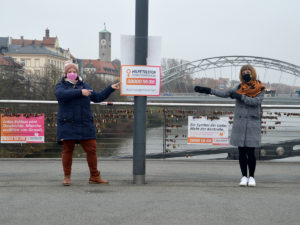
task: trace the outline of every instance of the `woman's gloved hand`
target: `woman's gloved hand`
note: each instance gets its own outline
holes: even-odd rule
[[[232,99],[237,99],[241,101],[241,99],[242,95],[241,95],[234,91],[234,92],[231,93],[230,96]]]
[[[198,86],[195,86],[194,91],[195,89],[195,93],[196,92],[202,93],[211,94],[211,88]]]

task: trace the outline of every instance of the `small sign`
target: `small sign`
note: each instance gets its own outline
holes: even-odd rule
[[[36,116],[27,115],[25,114],[21,114],[18,116],[6,116],[1,113],[1,143],[44,143],[44,114],[40,114]]]
[[[198,117],[189,116],[188,119],[188,144],[195,144],[224,145],[228,145],[228,138],[229,118],[227,117],[222,117],[218,119],[211,120],[206,117],[202,117],[196,118]]]
[[[130,96],[160,96],[161,80],[161,66],[153,66],[131,65],[122,65],[121,68],[121,90],[120,88],[121,95]]]

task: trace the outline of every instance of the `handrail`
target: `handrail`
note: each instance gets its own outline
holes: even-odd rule
[[[234,108],[236,104],[219,104],[221,103],[215,104],[194,103],[183,103],[175,102],[171,103],[161,102],[163,103],[148,102],[147,105],[150,106],[174,106],[195,107],[217,107],[230,108]],[[0,100],[0,103],[10,103],[31,104],[58,104],[58,102],[57,101],[53,101],[33,100]],[[300,105],[266,105],[262,105],[263,108],[282,109],[300,109]],[[99,103],[93,103],[91,104],[104,105],[116,105],[123,106],[134,105],[134,102],[103,102]]]

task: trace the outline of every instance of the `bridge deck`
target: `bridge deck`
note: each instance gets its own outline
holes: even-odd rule
[[[249,225],[253,224],[268,225],[286,224],[293,225],[299,224],[300,178],[299,174],[300,168],[300,163],[266,162],[258,162],[256,175],[257,187],[253,188],[242,188],[238,186],[240,175],[238,161],[205,161],[147,160],[146,179],[148,184],[140,186],[131,184],[132,176],[132,160],[100,161],[100,168],[103,176],[112,182],[108,185],[89,185],[87,181],[89,175],[85,159],[74,161],[73,165],[72,186],[66,187],[61,186],[62,176],[61,161],[40,159],[32,160],[7,160],[1,159],[0,182],[0,220],[2,225],[12,225],[69,224],[76,225],[121,224],[125,225],[146,224],[208,224],[243,224],[246,220]]]

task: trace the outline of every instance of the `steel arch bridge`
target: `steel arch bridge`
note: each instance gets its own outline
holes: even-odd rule
[[[293,75],[300,78],[300,66],[295,65],[290,63],[279,60],[268,58],[253,56],[221,56],[219,57],[215,57],[202,59],[182,64],[171,68],[162,72],[162,85],[165,85],[173,81],[186,75],[190,75],[198,72],[217,68],[232,67],[238,67],[246,64],[250,64],[255,67],[275,70]]]

